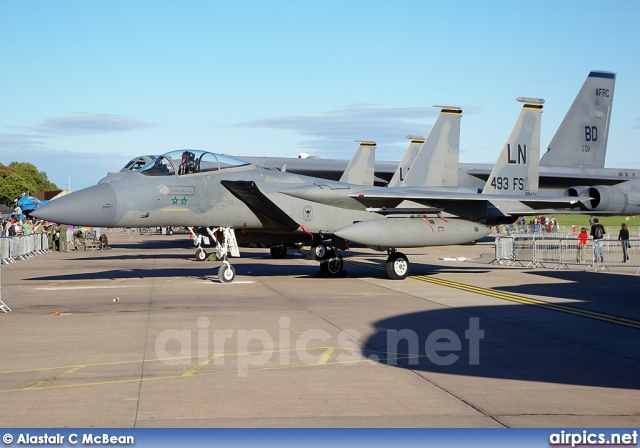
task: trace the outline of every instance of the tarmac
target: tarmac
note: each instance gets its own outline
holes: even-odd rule
[[[297,252],[277,261],[263,248],[241,249],[242,258],[230,259],[238,274],[232,284],[222,284],[216,276],[220,262],[194,261],[195,250],[187,235],[129,234],[115,230],[109,236],[111,250],[55,252],[1,267],[1,298],[13,311],[0,314],[0,427],[640,427],[640,278],[633,269],[597,272],[578,270],[529,269],[494,265],[492,239],[474,245],[405,250],[411,262],[411,277],[402,281],[389,280],[384,269],[385,254],[364,249],[345,252],[345,277],[319,278],[318,263]]]

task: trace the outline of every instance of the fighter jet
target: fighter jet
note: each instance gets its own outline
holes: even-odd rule
[[[218,273],[222,282],[231,282],[236,272],[227,259],[227,255],[239,256],[238,239],[262,238],[273,241],[298,240],[312,242],[329,239],[332,243],[320,262],[320,269],[329,276],[341,275],[343,263],[339,250],[348,249],[349,240],[339,235],[354,234],[354,241],[388,251],[387,272],[392,279],[404,279],[409,273],[409,261],[396,248],[437,246],[468,243],[490,234],[489,228],[470,220],[453,217],[445,218],[440,213],[453,206],[472,209],[482,217],[482,209],[486,209],[487,198],[548,205],[551,199],[523,195],[528,185],[525,181],[514,183],[513,194],[505,181],[500,183],[510,194],[481,195],[472,193],[434,191],[435,200],[444,195],[447,200],[444,208],[425,206],[403,210],[396,207],[393,211],[371,209],[371,201],[389,203],[388,193],[392,189],[323,180],[265,168],[221,155],[195,150],[180,150],[159,157],[138,172],[70,194],[43,207],[37,213],[36,217],[79,225],[110,227],[142,227],[167,226],[214,227],[211,232],[217,243],[217,253],[223,261]],[[539,120],[522,114],[517,124],[519,130],[513,135],[515,164],[521,166],[535,142],[534,131],[539,131]],[[427,145],[425,154],[438,160],[442,149],[458,148],[456,131],[437,135],[438,139],[433,151]],[[390,202],[419,199],[401,190]],[[374,242],[359,231],[359,226],[369,223],[366,232],[377,236]],[[444,111],[459,123],[460,109]],[[419,153],[411,166],[422,161]],[[410,169],[405,181],[416,171]],[[524,106],[535,109],[529,102]]]
[[[232,282],[236,272],[227,259],[227,255],[239,256],[236,234],[289,238],[298,237],[313,241],[331,238],[333,243],[320,264],[321,270],[329,276],[341,275],[343,263],[338,250],[347,248],[348,241],[332,238],[338,230],[359,221],[380,219],[379,215],[368,212],[356,200],[353,207],[337,207],[329,203],[316,203],[279,192],[295,185],[316,185],[328,191],[342,190],[346,192],[355,187],[351,184],[327,181],[264,168],[222,155],[196,150],[180,150],[163,155],[139,171],[118,179],[75,192],[42,207],[35,216],[60,222],[86,226],[115,227],[189,226],[198,227],[216,226],[214,233],[218,236],[218,250],[223,262],[218,272],[221,282]],[[489,234],[490,228],[463,219],[450,219],[439,223],[439,233],[426,233],[419,237],[419,246],[437,246],[472,242]]]

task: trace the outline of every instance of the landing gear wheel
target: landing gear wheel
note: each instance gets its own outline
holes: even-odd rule
[[[409,274],[409,262],[407,257],[403,253],[397,252],[392,252],[389,256],[386,262],[386,267],[387,273],[390,278],[394,280],[401,280],[406,278]]]
[[[311,247],[311,253],[316,260],[318,261],[322,261],[325,257],[327,254],[327,250],[326,246],[322,243],[316,243],[318,244],[313,244]]]
[[[336,251],[328,251],[324,259],[320,261],[320,269],[322,273],[329,277],[336,277],[340,276],[344,273],[343,268],[344,264],[341,255]]]
[[[170,227],[168,227],[167,230],[167,235],[173,235],[173,229]]]
[[[227,263],[223,263],[220,267],[218,271],[218,277],[222,283],[230,283],[234,280],[235,276],[235,270],[233,266]]]
[[[287,253],[287,247],[284,245],[275,245],[270,248],[270,253],[273,259],[281,259],[286,257]]]
[[[207,255],[204,249],[200,248],[198,248],[195,253],[195,259],[198,261],[202,261],[206,260],[207,256]]]

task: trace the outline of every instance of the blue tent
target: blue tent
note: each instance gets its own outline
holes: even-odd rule
[[[24,196],[18,201],[18,205],[25,214],[29,213],[42,205],[41,201],[35,197],[31,196]]]

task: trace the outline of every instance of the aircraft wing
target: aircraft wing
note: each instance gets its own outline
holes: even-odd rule
[[[623,176],[617,171],[613,169],[602,169],[598,171],[594,170],[587,171],[569,170],[564,171],[547,167],[541,167],[539,177],[540,187],[551,188],[555,187],[564,188],[571,184],[566,181],[573,179],[574,185],[596,185],[600,184],[607,185],[614,185],[629,180],[628,176]],[[472,168],[466,171],[466,174],[484,181],[488,179],[491,173],[491,167],[486,169],[478,168]]]
[[[264,194],[260,190],[254,181],[243,181],[221,180],[220,183],[236,197],[245,204],[258,218],[265,228],[271,228],[286,231],[292,231],[300,227],[296,222]]]
[[[565,196],[530,196],[510,194],[489,194],[483,195],[472,192],[454,189],[445,191],[441,189],[388,188],[383,189],[364,191],[350,196],[367,207],[387,207],[394,208],[404,201],[410,201],[425,205],[446,209],[454,202],[458,206],[465,202],[472,203],[478,201],[510,201],[522,203],[533,209],[545,209],[558,207],[563,208],[569,207],[588,198],[580,198]]]

